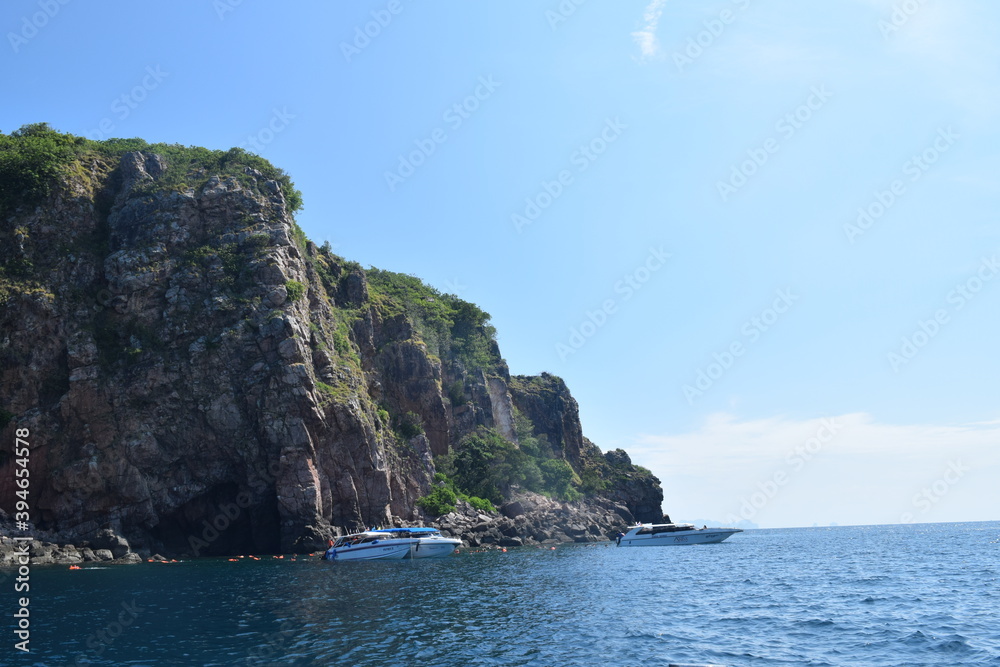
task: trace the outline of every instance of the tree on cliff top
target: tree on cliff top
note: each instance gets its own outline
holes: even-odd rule
[[[47,197],[60,171],[61,166],[73,160],[85,147],[87,139],[57,132],[46,123],[37,123],[24,126],[10,135],[0,134],[0,213],[10,213],[21,204],[35,204]]]
[[[266,179],[278,182],[284,196],[287,210],[291,213],[301,209],[303,204],[301,192],[295,188],[288,175],[265,159],[240,148],[234,148],[224,151],[164,143],[150,144],[139,138],[96,141],[54,130],[46,123],[36,123],[23,126],[9,135],[0,133],[0,214],[9,214],[20,206],[38,204],[47,197],[61,172],[73,162],[90,156],[116,159],[131,151],[140,151],[159,155],[167,161],[167,170],[153,187],[168,189],[183,185],[198,187],[212,176],[232,176],[247,185],[255,181],[247,172],[248,168],[256,171]]]

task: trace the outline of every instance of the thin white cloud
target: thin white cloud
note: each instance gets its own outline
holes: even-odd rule
[[[659,54],[659,44],[656,33],[660,17],[667,0],[651,0],[650,4],[644,9],[643,18],[644,24],[642,28],[630,34],[638,45],[639,45],[643,58],[649,58]]]
[[[998,78],[995,64],[1000,54],[993,32],[982,28],[991,24],[980,20],[980,13],[964,2],[955,1],[946,3],[920,3],[917,10],[911,14],[902,13],[895,4],[891,13],[887,12],[879,25],[889,53],[901,61],[914,63],[926,72],[931,84],[955,103],[973,111],[992,122],[1000,105],[998,97]]]
[[[691,71],[724,72],[731,77],[769,82],[798,81],[811,84],[818,80],[850,87],[862,77],[886,81],[886,85],[905,76],[907,86],[913,76],[918,77],[924,94],[951,103],[972,121],[991,124],[1000,110],[1000,81],[995,64],[1000,57],[1000,48],[995,39],[994,20],[984,20],[980,9],[966,1],[901,3],[897,0],[858,0],[853,12],[848,4],[840,6],[857,25],[853,43],[845,42],[841,35],[834,36],[817,24],[805,23],[799,14],[790,20],[777,9],[768,12],[763,5],[757,8],[754,22],[742,21],[705,50],[704,62],[716,64],[715,68],[700,66]]]
[[[676,435],[640,435],[634,444],[623,443],[636,462],[647,467],[661,478],[665,495],[664,511],[678,519],[725,519],[744,518],[768,527],[837,523],[849,524],[1000,519],[1000,491],[994,482],[1000,470],[1000,423],[989,421],[958,425],[901,425],[880,423],[864,412],[831,417],[798,420],[781,417],[743,421],[723,412],[708,417],[697,431]],[[918,495],[931,488],[932,498]]]

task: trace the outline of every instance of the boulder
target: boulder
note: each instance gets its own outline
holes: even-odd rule
[[[524,515],[525,511],[524,507],[520,502],[514,501],[503,505],[500,509],[500,513],[504,516],[511,519]]]
[[[117,559],[125,556],[130,550],[128,541],[123,537],[115,533],[109,529],[104,529],[97,534],[90,542],[91,548],[98,550],[107,550],[111,552],[113,558]]]
[[[498,527],[499,532],[504,536],[509,537],[513,537],[518,536],[520,532],[514,524],[506,523],[499,526]]]

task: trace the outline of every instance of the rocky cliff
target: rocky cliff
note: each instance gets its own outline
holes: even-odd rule
[[[40,535],[58,541],[112,543],[118,535],[137,550],[206,555],[311,550],[338,533],[367,525],[422,521],[464,526],[457,516],[438,518],[419,511],[414,502],[434,488],[435,458],[452,453],[471,434],[489,430],[516,444],[519,430],[573,468],[573,502],[535,498],[531,507],[604,516],[603,531],[631,519],[658,520],[662,495],[656,477],[631,464],[624,452],[603,454],[582,435],[575,401],[558,377],[509,377],[484,311],[403,275],[362,268],[308,242],[292,219],[289,182],[240,152],[137,149],[105,144],[94,149],[79,141],[43,195],[20,203],[9,178],[0,211],[0,507],[11,515],[16,502],[14,429],[29,429],[32,516]],[[485,516],[532,531],[521,507]],[[508,506],[517,487],[503,489]]]

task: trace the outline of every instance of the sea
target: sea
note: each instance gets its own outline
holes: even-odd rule
[[[13,629],[5,631],[0,663],[15,665],[458,665],[657,665],[684,664],[742,666],[1000,665],[1000,522],[748,530],[715,545],[620,548],[611,543],[511,548],[505,552],[468,550],[438,561],[326,562],[315,557],[265,556],[123,566],[33,566],[30,573],[30,653],[15,650]],[[17,598],[9,570],[1,593],[9,629]]]

